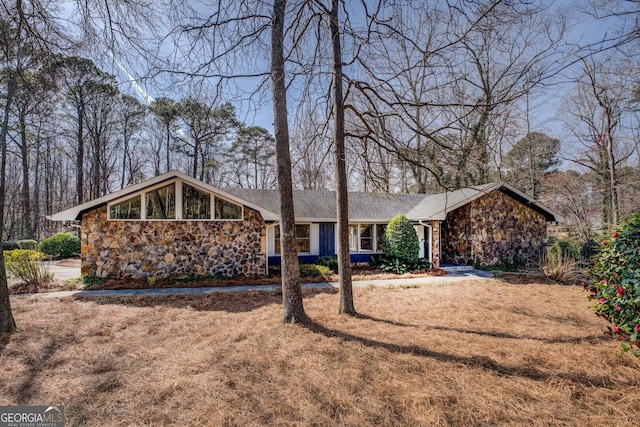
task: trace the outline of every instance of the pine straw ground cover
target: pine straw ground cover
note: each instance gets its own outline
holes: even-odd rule
[[[578,426],[637,425],[640,414],[640,361],[630,354],[620,355],[618,343],[602,333],[606,325],[592,313],[581,288],[543,284],[520,285],[490,280],[391,289],[375,288],[355,289],[356,307],[363,317],[336,316],[337,294],[305,291],[305,307],[314,323],[305,327],[280,324],[280,296],[266,293],[124,298],[105,300],[46,299],[39,297],[16,297],[11,300],[19,331],[0,341],[0,404],[64,404],[68,425],[240,425],[244,426],[351,425],[573,425]]]

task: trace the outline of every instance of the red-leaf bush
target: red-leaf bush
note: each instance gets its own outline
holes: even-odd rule
[[[589,299],[597,302],[594,307],[596,314],[602,317],[613,325],[609,328],[612,334],[620,339],[623,352],[633,349],[636,356],[640,357],[640,311],[640,212],[629,217],[619,229],[612,233],[611,237],[602,241],[600,251],[593,259],[589,274],[589,280],[583,284],[590,294]]]

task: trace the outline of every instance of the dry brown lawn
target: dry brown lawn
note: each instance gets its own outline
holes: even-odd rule
[[[490,280],[409,288],[368,288],[355,290],[356,307],[363,317],[336,316],[337,294],[305,291],[305,308],[314,323],[309,326],[280,324],[280,296],[264,293],[81,300],[18,297],[11,300],[19,330],[0,342],[0,404],[64,404],[68,425],[195,425],[282,426],[555,425],[569,426],[637,425],[640,417],[640,361],[629,354],[621,356],[617,342],[602,333],[606,325],[590,311],[582,288],[543,284],[514,284]]]

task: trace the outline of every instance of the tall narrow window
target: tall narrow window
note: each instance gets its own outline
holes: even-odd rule
[[[211,197],[209,193],[200,190],[187,184],[183,184],[182,196],[183,198],[182,207],[183,205],[182,211],[183,219],[211,219]]]
[[[358,250],[358,229],[357,225],[349,225],[349,247],[350,251],[355,252],[359,251]]]
[[[376,231],[376,246],[375,250],[378,252],[382,252],[383,248],[382,245],[383,237],[385,233],[387,225],[385,224],[377,224],[375,225]]]
[[[298,253],[310,253],[310,224],[298,224],[295,226],[296,230],[296,245]],[[275,227],[275,245],[274,252],[280,255],[281,251],[281,241],[280,226]]]
[[[139,219],[141,219],[141,196],[137,196],[112,205],[109,208],[109,218],[112,220]]]
[[[238,205],[228,201],[216,197],[215,202],[215,219],[242,219],[242,207]]]
[[[365,251],[372,251],[373,249],[374,237],[373,232],[374,234],[373,224],[362,224],[359,226],[360,238],[360,250]]]
[[[147,203],[146,202],[147,212],[146,219],[175,219],[175,209],[176,205],[175,188],[175,183],[150,191],[146,193]]]

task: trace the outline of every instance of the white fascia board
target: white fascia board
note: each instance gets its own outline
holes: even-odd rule
[[[48,217],[51,221],[70,221],[77,220],[80,214],[85,211],[91,210],[93,207],[108,203],[112,201],[140,191],[162,182],[177,178],[189,184],[219,195],[236,203],[243,205],[260,212],[265,221],[274,221],[279,220],[279,216],[275,213],[262,207],[250,203],[238,197],[203,182],[181,172],[174,170],[130,186],[93,200],[59,212]]]

